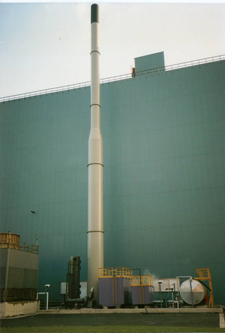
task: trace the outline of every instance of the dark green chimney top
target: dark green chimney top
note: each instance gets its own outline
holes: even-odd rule
[[[99,13],[98,6],[97,4],[93,4],[91,7],[91,23],[97,22],[98,24],[99,20]]]

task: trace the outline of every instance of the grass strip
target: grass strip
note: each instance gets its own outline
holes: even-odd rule
[[[12,332],[21,333],[31,333],[35,332],[52,333],[62,333],[60,332],[67,333],[149,333],[153,332],[157,333],[168,332],[225,332],[225,328],[222,329],[218,328],[188,327],[168,327],[162,326],[164,327],[154,326],[110,326],[112,327],[106,326],[69,326],[71,327],[65,326],[53,326],[51,327],[47,326],[42,327],[2,327],[1,333],[8,333]]]

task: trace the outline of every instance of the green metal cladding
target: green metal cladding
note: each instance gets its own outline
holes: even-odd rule
[[[131,268],[140,268],[161,278],[189,275],[195,277],[197,268],[210,267],[214,290],[215,304],[225,304],[224,274],[225,270],[225,223],[224,196],[225,96],[224,85],[225,61],[217,62],[159,73],[142,75],[129,79],[101,85],[101,117],[104,152],[104,227],[105,267],[123,266]],[[19,234],[27,243],[35,243],[37,238],[40,247],[39,262],[39,291],[43,291],[45,284],[50,283],[50,300],[60,297],[60,283],[66,280],[67,266],[70,256],[81,256],[81,280],[86,280],[87,252],[87,181],[88,139],[90,127],[90,88],[72,90],[7,102],[0,104],[1,114],[2,170],[1,231]]]

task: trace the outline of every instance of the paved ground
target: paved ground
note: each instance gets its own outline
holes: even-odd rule
[[[219,327],[219,313],[207,313],[165,314],[152,314],[140,313],[138,314],[82,314],[78,315],[68,314],[57,315],[52,314],[46,315],[42,315],[42,314],[29,317],[6,319],[1,320],[1,327],[21,327],[60,326],[115,326],[120,325],[157,326],[190,327],[201,327],[214,328]]]

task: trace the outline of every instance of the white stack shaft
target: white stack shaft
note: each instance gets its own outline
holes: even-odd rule
[[[94,290],[94,299],[98,304],[98,296],[99,292],[98,283],[98,268],[104,267],[103,240],[103,148],[100,124],[100,89],[99,66],[99,40],[98,31],[99,27],[98,16],[98,5],[95,4],[91,6],[91,127],[89,139],[88,173],[88,293],[93,286]]]

